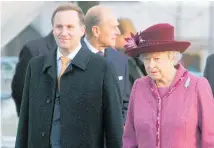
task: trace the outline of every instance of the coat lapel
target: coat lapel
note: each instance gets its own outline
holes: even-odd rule
[[[114,49],[110,48],[106,48],[105,51],[105,58],[114,65],[116,65],[118,64],[114,62],[119,61],[117,60],[117,56],[115,56],[115,55],[114,51],[115,53]]]
[[[115,49],[110,48],[106,48],[105,51],[105,56],[108,60],[113,61],[115,61],[116,57],[114,52],[116,51],[112,51]]]
[[[174,79],[172,83],[169,88],[169,93],[165,95],[166,97],[171,94],[172,91],[177,88],[177,87],[183,79],[185,79],[187,75],[187,70],[180,64],[179,63],[176,67],[177,71]],[[156,97],[160,97],[159,94],[158,89],[156,85],[155,81],[148,77],[150,85],[151,85],[151,89],[154,94]]]
[[[82,48],[80,50],[71,62],[71,63],[66,70],[65,73],[72,71],[73,67],[72,69],[73,66],[79,68],[83,70],[86,70],[86,68],[92,54],[92,52],[84,46],[82,46]],[[56,80],[57,76],[57,70],[56,55],[57,51],[56,53],[57,47],[55,50],[51,51],[50,52],[45,58],[44,64],[43,67],[43,72],[48,74],[53,80]]]
[[[86,70],[88,62],[89,62],[92,52],[84,46],[82,46],[82,47],[74,58],[71,62],[71,63],[66,70],[65,73],[72,71],[73,67],[74,67],[78,68],[82,70]]]
[[[57,48],[57,45],[53,35],[53,34],[52,30],[45,38],[47,45],[47,46],[49,50],[52,50]]]
[[[56,57],[56,52],[57,48],[54,50],[50,51],[50,55],[49,53],[45,58],[43,68],[43,72],[48,74],[55,82],[57,78],[57,72]]]
[[[84,37],[82,37],[81,40],[81,44],[83,48],[87,48],[88,50],[88,48],[84,40]]]

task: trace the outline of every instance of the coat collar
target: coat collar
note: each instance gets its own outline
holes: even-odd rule
[[[49,54],[45,55],[44,60],[43,68],[42,72],[45,73],[47,72],[55,81],[57,77],[56,68],[57,70],[56,66],[57,68],[56,64],[57,66],[56,58],[57,48],[53,49],[55,50],[52,49]]]
[[[110,47],[105,49],[104,48],[104,53],[106,58],[110,61],[114,61],[112,62],[117,61],[118,56],[116,56],[118,55],[114,53],[118,51],[116,51],[112,48]],[[90,50],[91,50],[89,46],[88,48],[88,44],[85,42],[87,41],[85,37],[82,37],[81,42],[82,46],[89,49]],[[96,50],[95,48],[94,52]]]
[[[71,62],[71,63],[67,69],[66,71],[72,70],[71,69],[72,65],[77,67],[83,70],[86,70],[87,66],[88,63],[92,54],[91,51],[83,46],[79,51]],[[50,51],[50,54],[47,54],[44,59],[43,72],[49,71],[47,72],[53,77],[54,77],[56,76],[51,73],[54,73],[55,72],[56,74],[56,58],[57,48],[54,50]],[[51,72],[50,74],[50,70]]]
[[[81,48],[82,47],[80,43],[79,45],[75,50],[74,48],[73,52],[70,53],[66,56],[71,60],[75,59],[74,58]],[[56,59],[57,61],[61,59],[60,58],[64,55],[61,53],[59,46],[57,49],[57,58]]]
[[[172,91],[176,89],[179,84],[180,84],[182,80],[186,78],[187,74],[187,70],[180,64],[179,63],[176,67],[177,70],[176,75],[170,87],[169,88],[168,92],[162,97],[162,99],[168,97],[172,92]],[[158,99],[159,98],[161,97],[159,93],[158,89],[154,81],[150,78],[149,77],[149,81],[151,88],[150,86],[152,93],[153,91],[154,97],[155,95]]]
[[[119,51],[117,51],[111,47],[107,48],[105,50],[105,57],[110,61],[117,61],[120,53],[116,53]]]
[[[176,84],[180,79],[187,71],[181,64],[179,64],[175,67],[177,70],[177,71],[174,79],[172,83],[172,86]]]
[[[98,54],[99,50],[94,47],[86,38],[85,36],[83,39],[86,45],[92,52],[96,54],[97,52]],[[104,49],[102,50],[100,50],[104,53],[105,53],[105,49]]]
[[[80,50],[71,62],[71,64],[77,67],[78,67],[83,70],[86,70],[87,66],[87,64],[88,64],[91,57],[92,53],[90,50],[83,46],[82,47]]]
[[[175,87],[176,88],[178,84],[179,84],[182,79],[186,77],[187,71],[181,64],[178,64],[175,68],[177,69],[175,77],[170,87],[169,86],[169,90],[173,88],[171,87]],[[149,79],[149,81],[151,85],[151,89],[156,93],[158,92],[158,89],[154,81],[153,79],[152,81],[152,79],[148,77]]]
[[[45,41],[46,39],[47,46],[49,50],[52,50],[57,48],[57,45],[53,35],[53,34],[52,30],[46,37],[45,35]]]

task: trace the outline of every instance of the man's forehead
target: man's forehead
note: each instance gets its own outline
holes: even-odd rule
[[[72,10],[67,10],[69,11],[61,11],[57,12],[54,18],[54,23],[57,24],[61,24],[65,25],[64,24],[68,25],[72,25],[78,23],[76,22],[80,22],[79,21],[78,13],[77,12]]]
[[[119,23],[116,17],[114,16],[106,18],[105,18],[103,22],[104,23],[109,23],[107,24],[118,26],[119,24]]]
[[[61,11],[59,11],[55,14],[55,18],[57,16],[65,15],[63,16],[74,15],[78,16],[78,12],[74,10],[65,10]]]
[[[109,9],[107,9],[101,13],[101,20],[102,18],[103,22],[107,22],[111,21],[111,23],[118,24],[117,18],[115,14]]]

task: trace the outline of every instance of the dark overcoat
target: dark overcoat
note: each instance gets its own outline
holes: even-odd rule
[[[117,77],[114,68],[102,57],[93,53],[84,47],[82,47],[64,73],[61,78],[60,93],[61,134],[61,144],[62,148],[102,148],[104,144],[104,131],[106,135],[106,144],[107,148],[118,148],[122,147],[122,142],[123,126],[122,121],[121,96]],[[21,109],[15,148],[49,148],[51,128],[55,96],[55,92],[57,88],[56,50],[48,55],[36,57],[31,60],[28,67],[26,76]]]
[[[126,116],[128,108],[129,99],[130,95],[130,86],[129,75],[128,58],[126,55],[122,54],[118,51],[112,48],[106,48],[105,51],[105,57],[111,65],[112,64],[115,69],[119,83],[120,90],[122,97],[121,99],[122,103],[122,109],[123,119],[123,123],[125,123]],[[88,48],[86,43],[85,42],[83,38],[82,37],[81,43],[83,47],[84,45],[87,49]]]
[[[213,95],[214,95],[214,65],[213,67],[214,59],[214,54],[212,54],[208,56],[206,62],[204,73],[204,77],[206,77],[211,87]]]
[[[15,74],[14,75],[11,86],[12,92],[12,97],[15,103],[18,116],[19,116],[23,90],[26,72],[27,67],[29,62],[33,57],[38,56],[42,56],[49,53],[50,51],[54,50],[57,46],[52,32],[50,32],[47,36],[43,37],[30,41],[24,45],[22,49],[21,50],[19,57],[19,60],[16,66]]]

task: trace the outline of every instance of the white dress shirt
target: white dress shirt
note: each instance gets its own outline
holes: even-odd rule
[[[84,37],[84,41],[89,49],[94,53],[98,53],[99,51],[99,50],[94,47],[94,46],[90,44],[88,40],[87,41],[86,37]],[[100,50],[104,53],[105,53],[105,49],[104,49],[102,50]]]
[[[60,58],[63,56],[61,52],[59,47],[58,46],[57,53],[57,60],[56,58],[57,62],[57,76],[59,76],[59,72],[60,74],[62,64]],[[73,59],[79,51],[81,48],[82,47],[80,43],[79,46],[70,53],[67,57],[71,60],[73,60]],[[71,61],[66,65],[68,66],[71,62]]]

